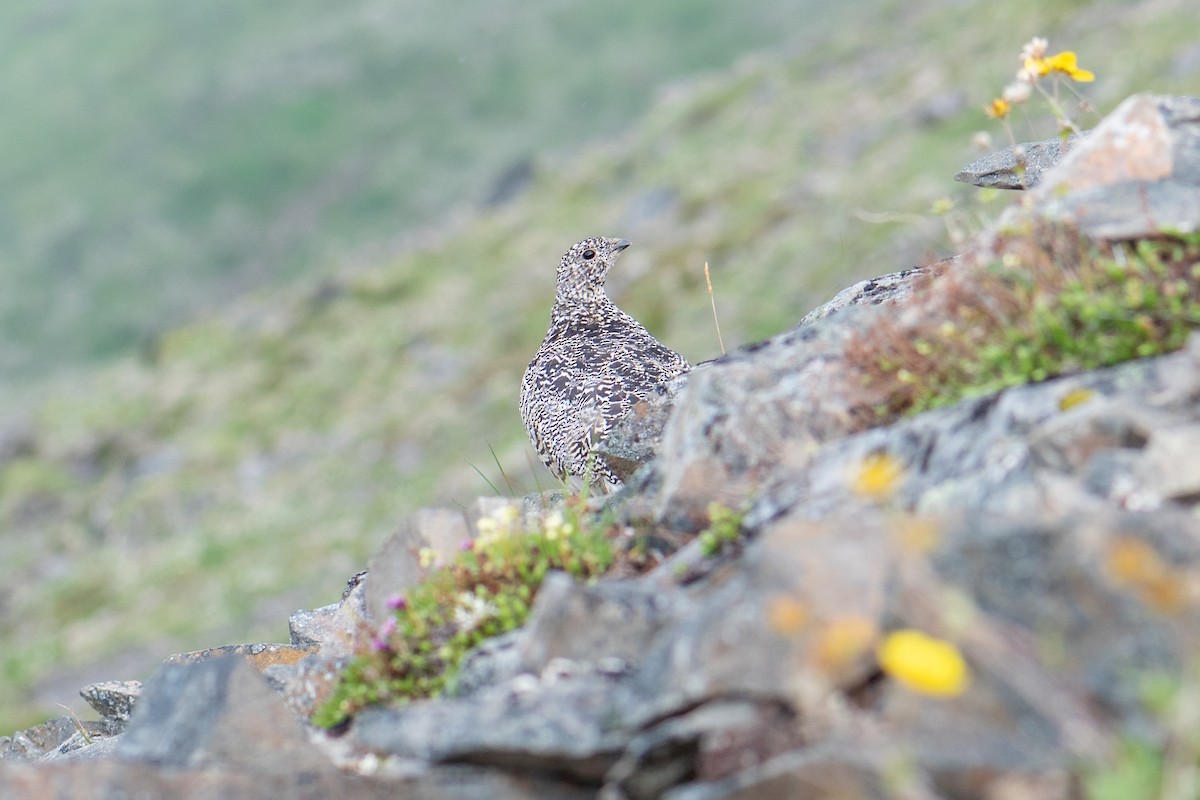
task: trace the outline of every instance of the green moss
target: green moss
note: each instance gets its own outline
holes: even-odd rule
[[[878,410],[887,418],[895,411],[919,412],[1018,385],[1174,351],[1182,347],[1190,333],[1200,327],[1200,289],[1191,274],[1200,266],[1200,236],[1138,241],[1101,249],[1059,229],[1048,232],[1015,232],[1005,258],[966,279],[975,283],[970,289],[953,295],[943,313],[934,313],[916,330],[896,332],[874,350],[876,376],[895,384],[886,405]]]
[[[743,514],[734,511],[719,503],[714,502],[709,504],[707,511],[709,519],[709,527],[698,535],[704,555],[709,556],[714,555],[727,545],[731,545],[739,540],[742,532],[742,522]]]
[[[562,570],[582,579],[602,574],[613,561],[613,550],[603,529],[582,527],[578,515],[552,513],[540,528],[528,531],[501,530],[482,536],[449,564],[434,570],[423,584],[391,603],[397,610],[364,644],[344,669],[330,699],[314,714],[313,723],[322,727],[335,727],[368,705],[399,702],[440,694],[452,679],[465,655],[484,640],[522,626],[548,570]]]

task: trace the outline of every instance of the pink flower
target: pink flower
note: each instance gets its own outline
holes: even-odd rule
[[[396,617],[390,616],[380,625],[371,641],[371,649],[375,652],[382,652],[390,650],[390,637],[395,632],[397,625]]]
[[[393,610],[405,610],[407,607],[407,597],[402,593],[395,593],[386,597],[385,602],[386,607]]]

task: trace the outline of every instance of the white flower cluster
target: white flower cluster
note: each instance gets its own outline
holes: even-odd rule
[[[506,504],[495,509],[489,515],[478,520],[477,525],[478,537],[475,542],[475,547],[484,547],[515,532],[520,518],[520,512],[515,504]]]
[[[559,509],[546,514],[542,522],[544,533],[547,539],[551,541],[556,541],[562,538],[568,537],[575,532],[575,528],[574,524],[567,520]]]
[[[457,597],[453,615],[455,624],[461,632],[467,632],[473,630],[483,622],[497,614],[497,609],[495,605],[473,593],[464,592]]]

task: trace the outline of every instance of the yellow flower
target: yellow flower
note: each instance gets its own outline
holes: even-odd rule
[[[969,668],[958,649],[951,643],[931,637],[920,631],[912,629],[902,629],[889,634],[877,649],[877,660],[882,670],[907,688],[917,692],[933,696],[950,697],[962,694],[966,689],[970,680]]]
[[[1054,72],[1061,72],[1077,82],[1092,82],[1096,76],[1090,71],[1079,68],[1077,64],[1077,55],[1072,51],[1064,51],[1057,54],[1040,58],[1028,58],[1024,61],[1023,68],[1026,73],[1033,75],[1044,76]]]
[[[994,120],[1001,120],[1005,118],[1012,108],[1003,97],[996,97],[988,106],[984,107],[984,113]]]
[[[1002,98],[994,98],[989,105],[985,107],[985,112],[990,118],[999,119],[1003,119],[1009,114],[1011,107],[1009,103]]]
[[[903,474],[903,467],[899,460],[886,453],[876,453],[865,457],[852,483],[853,491],[862,496],[875,499],[885,499],[893,493]]]

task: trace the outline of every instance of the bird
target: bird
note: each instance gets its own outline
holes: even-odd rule
[[[594,451],[607,432],[640,400],[660,386],[691,368],[685,357],[660,343],[641,323],[615,305],[605,294],[605,281],[618,256],[631,245],[629,240],[596,236],[578,242],[564,253],[556,273],[556,292],[546,336],[527,367],[522,381],[519,405],[521,417],[538,456],[558,479],[568,483],[580,478],[583,484],[605,494],[621,484],[621,480]]]

